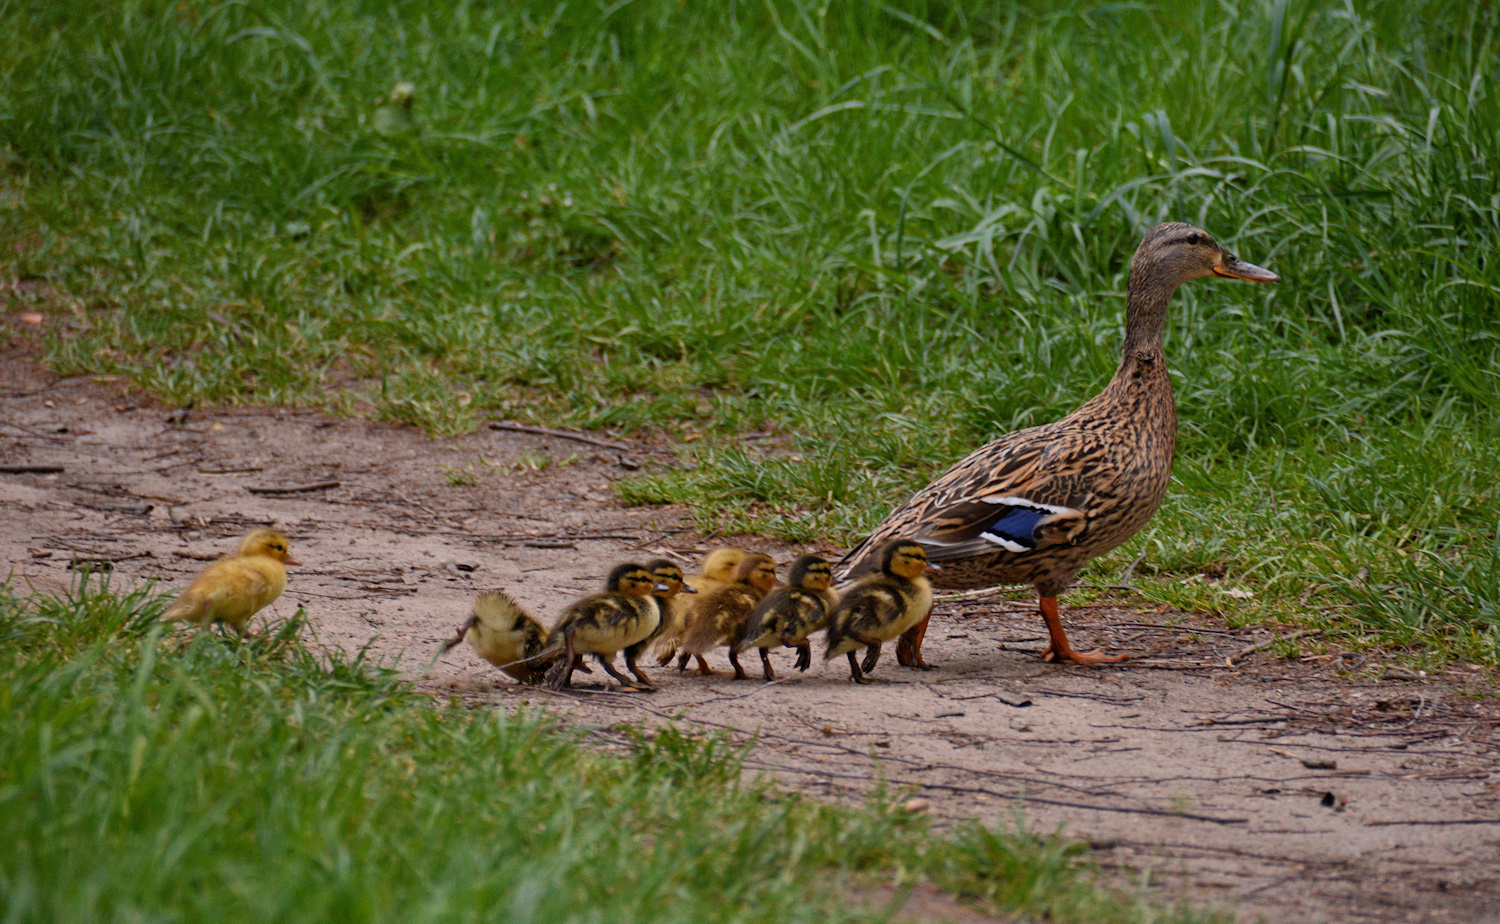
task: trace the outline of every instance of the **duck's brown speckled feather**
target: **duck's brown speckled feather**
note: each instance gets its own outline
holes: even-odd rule
[[[930,559],[944,569],[930,577],[937,588],[963,589],[1004,584],[1034,584],[1045,595],[1055,595],[1067,586],[1084,563],[1128,540],[1154,513],[1166,493],[1175,451],[1176,423],[1175,403],[1164,359],[1128,355],[1107,389],[1079,409],[1056,423],[1011,433],[976,450],[891,514],[845,561],[847,578],[875,569],[874,550],[897,536],[913,537],[927,546]],[[976,538],[996,509],[983,498],[1017,497],[1069,510],[1038,525],[1037,547],[1017,554]]]

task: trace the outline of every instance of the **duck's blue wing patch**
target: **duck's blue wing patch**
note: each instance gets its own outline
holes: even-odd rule
[[[1032,506],[1010,506],[1001,508],[997,515],[979,534],[979,538],[1012,552],[1023,552],[1036,548],[1035,526],[1052,513]]]
[[[1070,508],[1051,505],[1018,497],[1006,496],[968,500],[944,510],[933,526],[916,537],[928,549],[929,560],[941,562],[990,553],[1000,549],[1014,553],[1025,553],[1038,546],[1037,526],[1045,520],[1057,514],[1070,512]]]

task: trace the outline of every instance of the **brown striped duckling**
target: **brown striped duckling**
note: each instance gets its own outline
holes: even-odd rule
[[[893,540],[882,547],[879,554],[880,572],[862,578],[844,590],[830,618],[824,660],[828,661],[842,654],[847,655],[853,680],[858,683],[873,682],[864,676],[873,670],[879,658],[882,643],[900,636],[929,615],[933,601],[931,587],[925,575],[930,565],[922,544],[908,540]],[[859,646],[867,649],[862,665],[857,661],[854,652]]]
[[[1169,304],[1177,287],[1186,281],[1210,276],[1268,283],[1279,281],[1275,274],[1237,258],[1203,230],[1182,222],[1155,225],[1144,237],[1130,264],[1122,361],[1102,392],[1060,421],[1015,432],[980,447],[894,511],[844,561],[846,579],[876,570],[884,544],[899,537],[918,540],[943,570],[933,581],[942,589],[965,589],[1022,583],[1035,585],[1051,641],[1042,657],[1090,665],[1123,660],[1126,656],[1074,651],[1058,617],[1057,599],[1087,561],[1121,546],[1147,523],[1166,495],[1175,453],[1177,425],[1175,402],[1162,342]],[[903,664],[924,667],[919,646],[927,624],[924,618],[897,649]]]
[[[563,657],[548,670],[547,683],[556,690],[569,686],[576,656],[591,653],[606,672],[628,690],[639,689],[616,670],[613,662],[614,654],[647,638],[657,629],[660,619],[660,605],[653,593],[666,591],[666,586],[657,584],[649,570],[640,564],[628,563],[616,566],[609,574],[606,591],[587,596],[570,605],[550,633],[542,657],[562,653]],[[637,673],[641,683],[648,688],[652,685]]]
[[[830,615],[838,602],[838,593],[832,589],[832,567],[827,561],[815,555],[802,555],[792,564],[788,577],[788,584],[771,592],[752,612],[744,633],[732,650],[737,653],[753,647],[759,650],[765,681],[775,680],[767,650],[777,644],[798,650],[796,666],[799,671],[807,671],[811,656],[810,634],[827,626]]]
[[[272,529],[261,528],[250,531],[242,540],[236,553],[218,560],[205,569],[162,615],[163,620],[192,622],[202,629],[215,622],[224,623],[243,637],[246,633],[249,622],[256,613],[276,600],[284,590],[287,579],[285,566],[301,564],[289,557],[289,542],[283,534]]]
[[[687,583],[680,567],[667,559],[656,559],[645,565],[651,572],[657,587],[653,594],[657,599],[661,614],[656,631],[644,639],[625,649],[626,664],[631,673],[644,683],[651,685],[650,681],[639,666],[637,660],[647,648],[667,628],[668,616],[680,594],[696,595],[699,591],[695,586]]]
[[[748,553],[736,568],[731,583],[708,595],[690,611],[678,660],[678,671],[684,670],[690,657],[697,657],[699,674],[710,675],[717,673],[709,667],[703,655],[708,651],[721,645],[732,645],[741,638],[747,621],[758,604],[776,585],[775,563],[770,557],[761,553]],[[732,648],[729,655],[736,679],[748,679]]]
[[[709,552],[698,572],[688,576],[685,581],[699,592],[706,595],[732,583],[734,570],[748,553],[745,549],[734,547],[718,547]],[[693,598],[679,595],[673,598],[670,605],[663,615],[665,624],[655,643],[658,665],[665,666],[671,662],[681,644],[689,610],[705,597]]]

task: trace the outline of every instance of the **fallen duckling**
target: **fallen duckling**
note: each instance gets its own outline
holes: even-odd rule
[[[687,583],[706,595],[718,590],[732,582],[734,570],[747,555],[746,550],[734,547],[720,547],[711,551],[706,557],[700,571],[686,578]],[[694,605],[707,597],[689,598],[678,595],[672,599],[671,604],[663,614],[664,626],[655,643],[658,665],[665,666],[676,656],[678,647],[682,644],[683,635],[689,614]]]
[[[768,682],[775,679],[767,649],[778,644],[798,650],[796,669],[805,672],[810,665],[811,647],[808,638],[814,632],[826,627],[830,614],[838,602],[838,593],[831,588],[833,577],[830,563],[815,555],[803,555],[792,564],[788,578],[788,586],[773,590],[751,614],[744,633],[731,652],[735,654],[753,647],[759,649],[764,679]]]
[[[616,566],[609,574],[606,591],[584,597],[569,606],[549,635],[542,657],[563,655],[547,672],[547,682],[554,690],[570,686],[576,656],[591,653],[606,672],[628,690],[638,689],[614,668],[613,659],[615,654],[648,638],[659,627],[661,608],[653,592],[667,592],[666,585],[657,583],[648,569],[638,564],[628,563]],[[644,686],[650,688],[650,681],[633,669]]]
[[[193,622],[202,629],[215,622],[225,623],[242,636],[246,635],[248,623],[256,613],[276,600],[284,590],[287,578],[285,566],[301,564],[289,558],[289,543],[284,535],[272,529],[260,528],[252,531],[244,537],[237,552],[213,563],[203,572],[162,616],[164,620]]]
[[[709,667],[703,654],[720,645],[732,645],[742,637],[748,620],[758,604],[776,585],[775,563],[769,556],[759,553],[748,553],[735,570],[731,583],[710,594],[690,611],[678,660],[678,671],[684,670],[690,657],[697,657],[699,674],[712,675],[718,673]],[[732,648],[728,654],[737,679],[748,679]]]
[[[474,603],[472,613],[453,638],[444,643],[444,653],[466,639],[477,655],[521,682],[531,684],[541,682],[557,656],[542,657],[548,633],[543,626],[504,591],[496,590],[479,595]],[[587,672],[592,671],[581,663],[576,666]]]
[[[828,661],[842,654],[848,655],[852,678],[857,683],[874,682],[863,676],[872,671],[878,660],[883,642],[900,636],[928,616],[932,607],[932,590],[925,574],[930,566],[922,544],[907,540],[894,540],[883,546],[879,553],[880,572],[860,579],[844,591],[830,618],[824,660]],[[856,661],[854,650],[863,645],[868,651],[862,664]]]

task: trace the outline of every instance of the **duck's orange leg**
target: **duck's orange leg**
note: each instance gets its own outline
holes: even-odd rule
[[[1081,654],[1072,649],[1058,615],[1057,601],[1055,597],[1043,596],[1040,599],[1040,611],[1047,625],[1051,641],[1049,645],[1042,655],[1042,659],[1048,661],[1071,661],[1075,663],[1086,664],[1119,663],[1128,659],[1129,655],[1103,655],[1098,649]]]
[[[927,664],[922,656],[921,646],[931,619],[931,611],[921,621],[898,638],[896,649],[898,664],[920,670],[929,670],[933,667]]]
[[[695,673],[706,676],[715,675],[719,673],[711,668],[705,658],[701,654],[695,656],[686,651],[682,651],[678,659],[677,669],[681,672],[684,671],[690,659],[696,657],[698,667]]]

